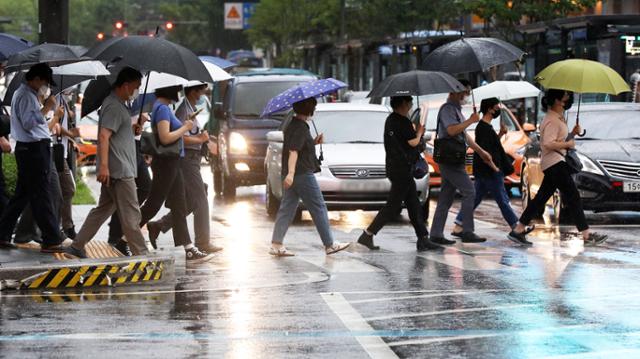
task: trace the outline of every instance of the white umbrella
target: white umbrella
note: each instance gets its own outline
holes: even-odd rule
[[[223,69],[218,66],[206,61],[202,61],[214,82],[223,81],[231,79],[232,77],[230,74]]]
[[[473,94],[477,102],[483,99],[495,97],[502,101],[503,101],[533,97],[537,97],[540,92],[540,90],[529,82],[523,81],[496,81],[489,84],[473,89]]]
[[[174,86],[186,86],[188,82],[187,80],[181,77],[174,75],[166,73],[162,73],[151,71],[148,77],[148,84],[146,87],[146,93],[153,93],[156,89]],[[144,91],[145,86],[143,85],[147,83],[147,75],[142,80],[143,86],[141,90]]]
[[[104,65],[99,61],[83,61],[55,67],[52,67],[53,74],[63,76],[107,76],[111,74]]]

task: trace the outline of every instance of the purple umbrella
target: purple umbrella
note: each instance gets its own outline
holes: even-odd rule
[[[345,83],[331,78],[327,78],[304,83],[291,88],[272,98],[267,104],[262,112],[261,117],[265,117],[285,110],[291,109],[294,103],[302,101],[306,99],[322,96],[335,92],[340,89],[347,87]]]

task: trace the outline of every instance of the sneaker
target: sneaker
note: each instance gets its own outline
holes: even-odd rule
[[[609,238],[607,237],[609,236],[596,233],[590,233],[589,238],[589,240],[584,242],[587,245],[598,245],[603,243]]]
[[[529,234],[534,230],[535,230],[535,225],[530,225],[532,226],[525,226],[525,229],[523,233],[525,236]]]
[[[75,239],[77,234],[75,230],[75,226],[73,226],[69,228],[63,230],[64,235],[68,238],[72,240],[74,240]]]
[[[212,254],[223,250],[223,247],[219,247],[212,244],[207,244],[205,245],[199,245],[197,246],[201,251]]]
[[[209,253],[203,252],[196,247],[194,247],[190,249],[185,251],[187,264],[188,263],[197,264],[207,262],[213,259],[214,255]]]
[[[129,257],[133,256],[133,254],[127,242],[121,239],[117,242],[118,243],[111,245],[122,254],[127,257]]]
[[[430,236],[424,236],[417,241],[417,251],[420,252],[430,250],[434,250],[441,249],[442,247],[434,242],[433,240],[428,237]]]
[[[465,243],[481,243],[486,241],[486,238],[481,237],[477,235],[473,232],[466,232],[462,233],[462,242]]]
[[[43,244],[42,243],[40,252],[43,253],[64,253],[67,247],[64,246],[60,244],[52,245],[47,245]]]
[[[71,246],[64,248],[64,253],[63,251],[64,256],[71,259],[82,258],[88,258],[84,249],[80,250],[75,248]]]
[[[345,249],[349,247],[351,243],[346,243],[334,242],[332,245],[325,248],[326,254],[329,255],[336,253]]]
[[[368,249],[373,250],[378,250],[381,248],[378,246],[374,245],[373,239],[373,235],[369,235],[364,230],[358,239],[357,243],[367,247]]]
[[[534,244],[531,242],[526,240],[526,235],[523,233],[518,233],[514,231],[512,231],[508,234],[507,238],[512,241],[518,244],[525,246],[531,246]]]
[[[155,222],[148,222],[147,225],[147,229],[149,233],[149,239],[150,243],[153,248],[153,249],[157,249],[157,244],[156,242],[159,235],[161,231],[160,224],[159,224]]]
[[[432,236],[429,238],[430,242],[441,245],[452,245],[456,243],[456,241],[445,239],[447,238],[441,237],[436,237]]]

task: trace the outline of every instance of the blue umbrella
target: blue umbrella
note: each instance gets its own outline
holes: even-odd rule
[[[238,65],[235,63],[219,57],[211,56],[199,56],[202,62],[203,61],[211,63],[225,70],[229,69],[236,66]]]
[[[6,61],[9,56],[33,46],[33,44],[29,41],[13,35],[5,33],[0,33],[0,62]]]
[[[292,108],[293,104],[313,97],[313,98],[326,95],[335,92],[340,89],[347,87],[345,83],[331,78],[327,78],[304,83],[291,88],[274,97],[268,102],[263,111],[261,117],[265,117],[269,115],[283,111]]]

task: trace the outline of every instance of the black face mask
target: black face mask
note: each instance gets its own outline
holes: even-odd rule
[[[493,119],[496,119],[500,117],[501,115],[501,111],[499,110],[496,111],[495,109],[494,112],[492,115]]]

